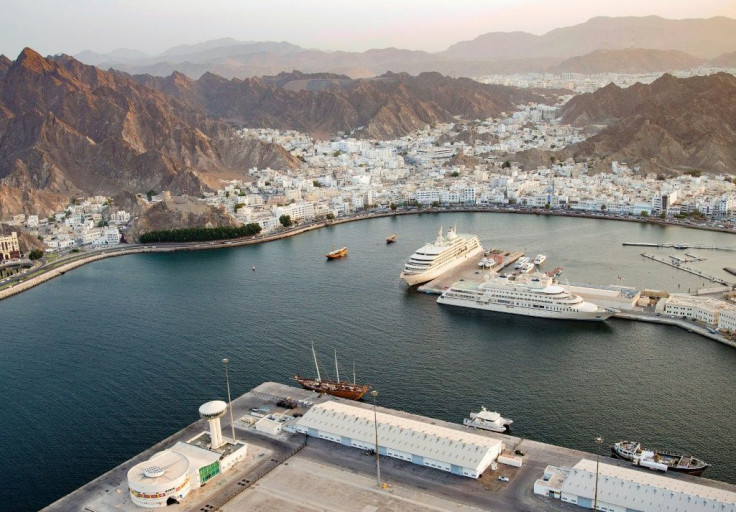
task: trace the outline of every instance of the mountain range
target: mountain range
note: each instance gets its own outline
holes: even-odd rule
[[[208,73],[195,81],[178,72],[168,77],[131,76],[119,71],[103,71],[64,55],[45,59],[32,49],[25,49],[15,61],[0,58],[0,215],[19,212],[48,214],[66,205],[72,197],[101,194],[111,196],[124,193],[168,190],[175,194],[200,195],[203,191],[221,188],[219,179],[246,179],[250,167],[294,168],[302,163],[280,146],[236,136],[233,126],[293,129],[329,137],[340,131],[373,138],[397,138],[433,123],[455,121],[459,118],[482,119],[515,111],[517,103],[555,101],[556,95],[547,91],[546,96],[518,88],[482,84],[469,79],[452,79],[433,72],[414,77],[407,74],[388,74],[372,79],[354,80],[342,75],[292,73],[242,80],[224,78]]]
[[[472,40],[459,42],[444,51],[435,53],[394,48],[374,49],[363,52],[329,51],[308,49],[286,42],[244,42],[229,38],[176,47],[155,56],[149,56],[135,50],[120,49],[106,54],[85,51],[76,56],[79,61],[105,68],[113,68],[133,74],[168,76],[176,71],[196,79],[208,72],[227,78],[243,78],[276,74],[297,69],[308,73],[323,72],[338,73],[354,78],[378,76],[390,71],[414,74],[433,71],[452,76],[475,76],[535,72],[595,72],[598,68],[615,72],[673,71],[704,63],[716,65],[736,50],[736,20],[724,17],[676,20],[666,19],[656,16],[640,17],[596,17],[578,25],[556,29],[540,36],[523,32],[495,32],[482,35]],[[678,52],[679,58],[668,57],[654,68],[644,60],[638,68],[632,64],[642,61],[642,51],[654,52],[647,58],[652,59],[663,57],[663,52]],[[603,60],[601,64],[580,67],[580,62],[567,60],[585,56],[588,61]]]
[[[562,158],[571,156],[577,160],[596,158],[599,170],[610,169],[610,162],[614,160],[640,166],[646,171],[673,175],[688,168],[707,172],[732,174],[736,168],[736,77],[725,72],[712,75],[678,79],[668,73],[649,85],[637,84],[625,89],[611,84],[594,92],[573,97],[561,110],[563,122],[581,126],[594,125],[606,125],[597,134],[558,153]]]
[[[143,192],[152,189],[197,195],[215,186],[220,177],[244,177],[251,166],[284,168],[297,165],[298,161],[281,147],[235,136],[228,125],[159,92],[141,85],[124,74],[106,72],[64,56],[47,60],[31,49],[25,49],[14,62],[0,59],[0,214],[4,215],[10,212],[49,213],[68,203],[70,198],[91,194],[113,195],[125,190]]]

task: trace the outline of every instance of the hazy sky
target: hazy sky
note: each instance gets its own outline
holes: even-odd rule
[[[191,44],[224,37],[247,41],[286,41],[309,48],[361,51],[372,48],[396,47],[439,52],[456,42],[494,31],[525,31],[540,35],[554,28],[581,23],[594,16],[641,16],[654,14],[668,18],[705,18],[720,15],[736,18],[736,0],[506,0],[146,0],[9,0],[0,8],[4,21],[0,35],[0,51],[13,59],[26,45],[45,55],[61,53],[75,54],[85,49],[103,53],[119,48],[131,48],[153,55],[180,44]]]

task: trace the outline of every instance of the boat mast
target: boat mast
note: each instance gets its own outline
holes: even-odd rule
[[[314,348],[313,341],[312,344],[312,350],[315,364],[317,375],[317,380],[321,382],[321,378],[320,374],[317,360],[316,355]]]
[[[354,378],[353,383],[355,386],[356,382],[355,365],[355,362],[353,362],[353,376]]]
[[[336,370],[337,382],[340,382],[339,374],[338,361],[337,363],[336,348],[335,351],[335,366]]]

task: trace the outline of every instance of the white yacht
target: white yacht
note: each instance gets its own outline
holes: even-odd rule
[[[526,257],[520,257],[516,262],[514,266],[515,269],[519,269],[523,266],[531,261],[530,258]]]
[[[483,253],[481,243],[476,235],[466,234],[457,234],[454,227],[448,230],[447,237],[443,236],[442,228],[440,228],[438,236],[435,242],[426,244],[418,249],[407,261],[400,276],[409,286],[420,284],[431,280],[469,259],[474,258]]]
[[[497,412],[488,411],[484,406],[479,413],[470,412],[470,417],[463,420],[463,425],[474,427],[479,429],[488,430],[496,432],[505,432],[513,422],[512,420],[504,418]]]
[[[547,256],[543,254],[538,254],[535,258],[533,263],[536,265],[540,265],[546,260]]]
[[[561,319],[603,321],[619,311],[612,309],[607,309],[586,301],[582,297],[572,294],[562,286],[556,284],[552,277],[542,276],[521,275],[515,279],[504,276],[497,276],[481,283],[466,281],[457,281],[438,298],[437,302],[443,304],[530,316]]]

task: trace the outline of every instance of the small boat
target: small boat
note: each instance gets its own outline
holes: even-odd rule
[[[347,247],[342,247],[344,248],[337,249],[325,254],[326,258],[331,259],[335,259],[343,257],[347,255],[347,251],[348,251]]]
[[[337,362],[336,350],[335,353],[335,358],[336,380],[323,380],[319,371],[319,367],[313,345],[312,343],[312,349],[317,375],[317,379],[301,377],[298,373],[294,378],[303,388],[320,393],[325,393],[332,396],[354,400],[359,400],[371,389],[371,385],[363,385],[355,383],[355,370],[354,373],[354,379],[352,383],[348,381],[341,381],[339,377],[339,370]]]
[[[522,257],[517,260],[515,265],[514,266],[515,269],[521,269],[523,265],[530,262],[530,258],[526,257]]]
[[[689,455],[680,455],[662,451],[658,451],[642,448],[639,442],[633,441],[620,441],[611,445],[611,452],[615,457],[632,462],[635,465],[648,468],[657,471],[665,471],[669,470],[688,474],[696,476],[700,476],[709,466],[706,462]]]
[[[396,242],[397,238],[397,236],[396,234],[392,234],[386,238],[386,243],[389,244]]]
[[[480,412],[477,413],[471,412],[470,417],[463,420],[464,425],[473,427],[475,428],[497,432],[506,432],[514,421],[504,418],[497,412],[488,411],[483,405]]]
[[[562,272],[563,268],[561,267],[557,267],[552,270],[545,273],[545,276],[550,277],[554,277],[552,278],[559,276]]]
[[[255,265],[252,265],[252,271],[255,272],[256,270]]]
[[[542,254],[538,254],[535,258],[534,260],[534,264],[537,265],[541,265],[546,259],[547,258],[546,255]]]
[[[478,263],[478,267],[483,268],[485,268],[488,262],[487,258],[482,258]]]

